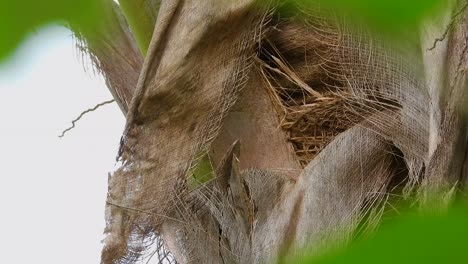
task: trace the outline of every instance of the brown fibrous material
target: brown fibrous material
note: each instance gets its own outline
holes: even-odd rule
[[[335,47],[339,47],[340,35],[337,29],[323,21],[317,20],[315,25],[304,22],[278,19],[265,39],[260,54],[258,62],[271,98],[277,110],[282,129],[288,132],[289,139],[303,168],[329,143],[339,134],[363,120],[370,112],[360,103],[352,99],[352,92],[344,80],[342,70],[339,65],[340,55]],[[368,101],[373,103],[372,108],[378,108],[379,101],[374,98]]]

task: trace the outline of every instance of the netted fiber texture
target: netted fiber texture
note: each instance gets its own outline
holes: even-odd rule
[[[282,128],[288,132],[292,143],[303,166],[307,165],[331,140],[347,129],[367,119],[371,128],[378,132],[394,137],[395,143],[408,152],[422,159],[427,153],[427,126],[429,118],[428,111],[428,95],[421,83],[422,75],[419,71],[423,68],[413,50],[404,51],[404,47],[399,50],[371,37],[369,32],[361,32],[353,31],[338,22],[325,17],[327,12],[320,13],[316,10],[308,11],[302,16],[286,19],[278,16],[264,42],[260,64],[271,92],[271,97],[277,107]]]
[[[166,232],[174,234],[180,262],[188,263],[262,263],[296,247],[311,244],[316,251],[339,237],[344,240],[364,236],[377,227],[392,195],[410,194],[413,178],[419,177],[425,149],[417,150],[426,139],[427,112],[423,103],[414,104],[406,114],[401,114],[403,104],[409,104],[408,100],[424,99],[424,89],[419,80],[421,76],[410,67],[404,67],[404,54],[372,38],[368,32],[353,32],[333,20],[307,13],[307,16],[287,17],[273,17],[264,27],[265,34],[254,67],[264,75],[264,87],[248,87],[244,89],[267,89],[277,109],[278,118],[282,121],[282,128],[291,134],[290,140],[305,168],[297,180],[291,179],[277,172],[255,169],[239,170],[242,154],[232,150],[227,150],[227,169],[215,171],[217,178],[190,192],[186,199],[180,198],[173,216],[177,221],[168,220]],[[413,122],[417,119],[422,125],[421,133],[413,137],[399,132],[404,125],[400,117],[406,117],[412,125],[406,129],[413,132]],[[408,63],[417,63],[419,59],[409,52]],[[411,164],[416,164],[413,171],[408,170]],[[421,116],[415,115],[411,111],[421,112]],[[410,190],[403,193],[401,186]],[[413,94],[422,97],[414,99]]]
[[[149,251],[161,235],[180,263],[261,263],[274,260],[298,247],[309,246],[315,250],[326,247],[335,240],[346,241],[364,236],[377,227],[393,198],[416,199],[414,195],[425,175],[427,166],[432,160],[429,146],[431,131],[431,116],[441,116],[426,85],[419,43],[409,40],[398,43],[399,47],[374,37],[364,28],[351,28],[342,17],[335,17],[330,10],[322,10],[318,5],[296,6],[292,16],[281,12],[280,3],[274,11],[256,8],[252,1],[214,1],[193,1],[163,2],[150,50],[129,112],[127,128],[122,142],[121,155],[122,166],[110,179],[107,213],[107,236],[103,256],[103,263],[134,263]],[[190,172],[210,150],[210,144],[216,136],[226,114],[235,103],[239,93],[249,89],[265,89],[276,111],[282,133],[286,133],[303,169],[296,179],[278,171],[265,170],[254,167],[241,170],[239,143],[226,150],[226,156],[215,168],[215,178],[193,187],[186,182]],[[258,78],[262,81],[250,82],[248,78]]]
[[[299,246],[311,244],[315,250],[326,246],[339,236],[345,240],[364,236],[377,227],[393,195],[407,197],[412,193],[414,184],[420,180],[422,165],[427,157],[429,110],[429,95],[423,84],[422,65],[418,52],[396,48],[372,37],[366,30],[353,31],[340,21],[330,18],[327,11],[301,9],[302,14],[283,18],[279,12],[265,25],[259,53],[254,66],[263,74],[264,86],[259,89],[267,89],[276,108],[281,127],[290,135],[289,139],[305,169],[296,181],[286,178],[277,172],[252,170],[236,171],[234,164],[227,176],[231,182],[225,192],[217,183],[224,178],[219,172],[215,180],[197,189],[187,201],[181,199],[174,217],[184,221],[170,225],[178,231],[178,253],[183,263],[220,263],[224,261],[238,263],[261,263]],[[244,188],[234,187],[236,178],[240,179],[236,185]]]
[[[128,123],[121,147],[120,158],[122,165],[110,178],[106,213],[107,222],[105,246],[102,259],[103,263],[134,263],[153,242],[153,235],[164,220],[168,220],[174,203],[187,195],[187,172],[198,163],[198,158],[208,151],[209,144],[219,128],[222,118],[235,101],[238,92],[244,85],[254,56],[263,17],[262,12],[253,12],[253,1],[237,1],[230,3],[214,1],[190,1],[172,2],[168,1],[161,4],[159,16],[150,48],[127,119]],[[184,41],[180,40],[181,35],[185,36]]]
[[[138,48],[131,32],[119,6],[112,1],[104,0],[99,0],[103,13],[99,22],[94,28],[84,30],[76,25],[71,25],[77,40],[77,46],[83,60],[90,59],[90,63],[99,74],[102,74],[110,91],[123,113],[126,114],[138,79],[143,61],[143,58]]]

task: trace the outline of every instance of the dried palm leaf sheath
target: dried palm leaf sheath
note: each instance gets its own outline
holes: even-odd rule
[[[108,223],[106,245],[103,254],[103,263],[130,263],[138,259],[141,252],[151,240],[156,229],[163,221],[168,219],[172,204],[186,192],[185,180],[190,167],[197,164],[196,158],[207,150],[220,125],[223,116],[234,102],[238,92],[245,84],[255,50],[259,26],[263,17],[253,10],[252,1],[233,1],[228,3],[224,1],[166,1],[161,4],[160,15],[157,20],[153,39],[139,80],[138,87],[129,111],[126,130],[121,150],[122,167],[110,177],[107,212]],[[124,209],[135,208],[139,211]],[[179,36],[185,36],[182,42]],[[217,74],[211,73],[215,68]]]
[[[327,11],[298,7],[299,15],[285,17],[278,11],[267,12],[254,8],[253,1],[163,1],[150,48],[129,112],[127,127],[121,150],[122,167],[110,177],[107,213],[106,243],[103,253],[103,263],[134,263],[149,252],[156,237],[160,235],[180,263],[261,263],[279,258],[284,253],[294,254],[295,248],[309,246],[314,250],[331,245],[330,241],[340,238],[342,242],[365,234],[379,223],[392,194],[409,197],[421,183],[442,186],[451,182],[442,172],[454,165],[448,160],[456,151],[456,142],[464,140],[466,129],[455,130],[463,124],[456,112],[459,103],[440,103],[435,81],[428,81],[421,54],[410,49],[419,43],[398,43],[407,49],[401,50],[374,38],[365,31],[350,31],[340,19],[326,18]],[[452,45],[458,46],[457,52],[447,57],[450,62],[451,93],[463,98],[466,77],[460,77],[460,67],[466,67],[466,55],[460,41],[465,35],[461,29],[456,29]],[[200,156],[209,151],[213,156],[216,178],[199,186],[190,186],[186,181],[190,168],[196,165]],[[245,140],[256,132],[269,134],[276,147],[256,147],[255,143],[269,140]],[[281,157],[280,169],[300,170],[293,178],[267,161],[273,156]],[[260,116],[276,116],[255,120],[255,101],[252,96],[262,96],[259,102]],[[240,123],[249,129],[236,130],[235,125]],[[443,142],[440,135],[448,131],[449,135]],[[274,124],[281,128],[273,134]],[[449,130],[450,123],[457,127]],[[453,61],[455,54],[461,58]]]
[[[272,100],[276,105],[281,123],[281,127],[289,132],[289,139],[293,144],[297,155],[304,167],[334,138],[347,129],[359,123],[369,116],[386,109],[395,112],[400,108],[398,94],[389,94],[384,89],[388,84],[383,82],[398,81],[390,79],[405,77],[385,74],[386,68],[372,56],[372,52],[379,54],[386,54],[386,49],[377,45],[371,50],[366,50],[362,43],[356,43],[336,24],[329,20],[312,17],[308,15],[306,20],[300,19],[277,19],[275,25],[266,37],[259,63],[269,88]],[[394,58],[389,55],[384,64],[390,63]],[[420,84],[414,83],[417,89]],[[360,45],[359,49],[352,45]],[[363,58],[368,60],[360,62]]]
[[[406,164],[422,162],[425,153],[411,144],[423,144],[427,131],[423,129],[416,136],[398,132],[404,122],[413,122],[421,116],[405,116],[400,113],[407,99],[401,94],[425,97],[417,75],[409,70],[399,75],[379,74],[402,66],[401,55],[380,44],[366,43],[373,40],[362,32],[363,42],[357,42],[349,40],[353,35],[340,31],[339,25],[310,16],[306,22],[289,18],[279,22],[274,19],[264,29],[266,33],[260,53],[255,64],[256,72],[263,73],[263,82],[249,81],[243,91],[247,95],[250,90],[267,89],[274,106],[285,130],[290,135],[293,147],[305,168],[295,182],[288,181],[279,171],[254,168],[241,170],[244,153],[234,146],[220,165],[216,179],[192,192],[188,199],[180,199],[172,216],[182,222],[167,220],[163,226],[163,233],[178,260],[183,263],[261,263],[266,260],[277,258],[281,252],[289,252],[297,246],[313,245],[314,250],[324,246],[336,238],[335,234],[339,231],[345,240],[366,233],[378,224],[389,195],[401,183],[410,185]],[[387,87],[392,83],[410,83],[407,91],[398,86]],[[405,150],[404,157],[394,157],[402,154],[393,150],[393,143]],[[389,57],[382,66],[379,57],[374,57],[374,53]],[[419,104],[412,104],[410,108],[425,114]],[[317,148],[304,156],[303,149]],[[242,105],[239,100],[233,111]],[[311,55],[305,56],[303,50],[309,51]],[[328,39],[318,43],[317,38]],[[262,78],[254,74],[251,79]],[[406,117],[409,121],[402,121],[400,117]],[[416,169],[413,178],[420,174]],[[316,33],[328,34],[326,38]],[[301,44],[297,44],[301,39],[307,39]],[[355,45],[360,45],[360,49],[355,51]],[[356,78],[353,82],[347,78]],[[249,100],[241,96],[240,100]]]
[[[453,198],[461,180],[466,179],[468,174],[465,165],[467,161],[467,129],[466,116],[461,113],[466,113],[468,78],[468,1],[461,0],[450,2],[453,6],[447,11],[440,17],[426,23],[426,30],[423,35],[423,46],[426,50],[424,58],[425,63],[426,83],[432,99],[430,110],[431,118],[431,134],[429,146],[429,159],[426,176],[422,182],[424,199],[434,202],[428,198],[426,192],[438,194],[446,198],[440,201],[443,208],[447,206]],[[429,50],[434,44],[435,35],[430,33],[436,30],[440,32],[448,31],[446,36],[436,43],[436,48]],[[466,197],[467,184],[460,185],[466,191],[462,196]]]
[[[329,21],[324,21],[311,16],[306,24],[295,22],[284,25],[275,25],[272,30],[281,30],[287,37],[277,40],[269,40],[267,51],[276,46],[277,57],[270,60],[262,54],[260,66],[266,77],[267,88],[271,90],[271,98],[279,107],[280,118],[285,122],[290,121],[294,125],[284,126],[296,140],[301,140],[301,145],[295,145],[296,153],[308,164],[295,186],[286,190],[287,196],[277,195],[284,198],[275,208],[283,208],[270,214],[281,218],[269,217],[266,223],[258,223],[253,236],[258,238],[251,253],[254,261],[268,258],[268,254],[290,249],[294,245],[304,246],[311,237],[315,248],[329,240],[326,235],[332,230],[348,229],[344,234],[362,233],[366,231],[353,229],[361,223],[361,228],[373,228],[378,223],[389,194],[402,183],[410,187],[418,178],[427,153],[428,123],[428,96],[421,82],[422,75],[418,73],[418,58],[394,51],[382,43],[377,42],[362,32],[359,38]],[[304,55],[302,62],[287,61],[294,58],[294,40],[292,36],[311,37],[301,49],[312,52]],[[284,238],[291,245],[282,245],[274,239],[292,233],[291,237]],[[342,145],[326,145],[339,140],[336,136],[342,132],[341,140],[352,140]],[[316,148],[312,156],[305,156],[300,149],[310,149],[310,145]],[[365,127],[368,131],[359,133],[346,130],[352,127]],[[399,158],[394,156],[393,143],[405,154]],[[416,72],[404,65],[415,66]],[[326,173],[335,164],[339,167]],[[284,208],[299,208],[292,212]],[[299,124],[303,124],[301,128],[291,129]],[[307,60],[315,55],[317,60]],[[321,40],[317,46],[317,38],[327,39]],[[321,148],[327,152],[320,155]],[[285,69],[284,64],[294,69]],[[282,230],[276,234],[271,230]],[[301,30],[307,33],[296,34]],[[300,203],[297,207],[292,201]]]
[[[89,55],[93,65],[105,78],[106,83],[114,98],[124,114],[126,114],[137,83],[143,60],[138,48],[121,11],[117,4],[112,1],[100,0],[100,2],[104,7],[101,9],[106,11],[97,27],[92,30],[85,31],[75,28],[75,35],[78,40],[77,46],[84,56]]]

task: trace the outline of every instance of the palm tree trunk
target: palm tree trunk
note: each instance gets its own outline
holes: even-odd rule
[[[454,1],[440,17],[434,17],[421,26],[420,52],[401,51],[363,32],[350,31],[332,19],[323,18],[320,10],[303,9],[301,16],[284,16],[275,8],[260,7],[254,0],[211,1],[125,1],[121,3],[139,45],[129,33],[128,27],[117,13],[108,16],[106,27],[97,29],[97,38],[84,37],[90,53],[106,77],[112,93],[127,116],[127,125],[120,152],[122,167],[110,179],[107,212],[106,244],[103,253],[103,263],[133,263],[148,249],[157,235],[163,237],[169,249],[180,263],[261,263],[295,253],[297,248],[308,247],[315,251],[362,236],[377,226],[393,194],[420,201],[425,205],[435,201],[444,208],[468,183],[466,172],[467,133],[464,112],[468,57],[468,14],[465,1]],[[216,176],[196,186],[187,184],[194,167],[207,155]],[[434,42],[447,28],[447,34],[432,48]],[[143,64],[137,45],[146,56]],[[159,11],[156,21],[149,14],[155,14],[156,7]],[[414,47],[414,41],[400,44]],[[153,23],[154,33],[147,29]],[[143,43],[151,36],[151,43]]]

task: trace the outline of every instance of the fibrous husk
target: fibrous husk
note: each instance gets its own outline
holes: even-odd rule
[[[209,145],[219,129],[223,117],[235,101],[239,90],[245,85],[257,44],[259,31],[264,14],[253,11],[254,1],[222,2],[215,0],[201,2],[195,1],[162,2],[150,47],[127,118],[127,127],[122,143],[120,156],[123,165],[110,177],[106,216],[108,220],[106,231],[107,236],[102,258],[104,263],[131,263],[138,260],[152,242],[153,234],[159,230],[163,222],[169,219],[175,204],[182,200],[188,195],[186,182],[189,170],[199,162],[198,158],[208,151]],[[214,68],[217,72],[216,76],[212,74]],[[179,40],[182,34],[185,41]]]
[[[338,135],[369,117],[381,112],[378,120],[374,120],[372,129],[378,130],[390,120],[396,122],[399,117],[382,116],[399,112],[402,107],[411,106],[405,111],[408,115],[419,114],[408,118],[427,123],[428,117],[423,115],[428,113],[425,109],[428,98],[418,80],[418,73],[409,69],[391,74],[386,73],[388,67],[403,67],[404,61],[395,61],[402,58],[403,54],[387,54],[391,47],[387,47],[381,43],[372,43],[364,44],[353,39],[355,37],[345,28],[329,19],[317,18],[307,15],[306,19],[292,18],[284,19],[278,18],[273,28],[266,37],[261,56],[260,66],[268,84],[272,100],[276,105],[281,123],[281,127],[289,133],[289,137],[303,166],[307,165],[320,151]],[[418,131],[418,139],[410,139],[422,142],[427,138],[427,131]],[[403,94],[400,87],[388,88],[392,83],[402,85],[408,83]],[[369,33],[361,32],[362,38],[372,42],[376,41],[371,38]],[[404,100],[414,100],[414,102],[400,102]],[[420,159],[424,150],[418,152]],[[404,95],[414,93],[407,97]],[[409,57],[408,64],[412,61]],[[413,96],[419,96],[418,100]]]
[[[266,32],[254,66],[263,76],[263,84],[248,86],[243,89],[247,95],[249,89],[267,89],[281,126],[304,169],[297,178],[285,177],[286,174],[271,170],[234,169],[243,165],[236,164],[217,174],[217,178],[192,192],[187,200],[181,199],[173,218],[183,219],[184,224],[167,221],[163,233],[175,245],[177,257],[182,263],[261,263],[291,252],[297,247],[312,245],[315,251],[326,246],[338,237],[346,241],[366,234],[377,227],[391,194],[401,195],[399,186],[413,186],[409,177],[419,177],[421,166],[409,172],[408,164],[419,164],[423,159],[427,130],[411,131],[415,135],[399,132],[404,122],[414,122],[417,118],[424,128],[426,112],[421,105],[428,101],[424,96],[424,88],[419,81],[421,76],[409,69],[399,75],[383,74],[393,67],[402,67],[402,54],[395,52],[383,44],[367,43],[374,40],[366,32],[362,32],[363,42],[355,42],[349,39],[355,35],[341,28],[333,20],[324,20],[311,16],[304,20],[273,18],[263,29]],[[408,92],[399,86],[388,87],[389,83],[407,83]],[[374,52],[380,56],[389,56],[384,66],[379,61],[381,57],[374,57]],[[235,163],[243,160],[243,153],[231,158]],[[410,106],[407,100],[426,99]],[[411,108],[406,114],[401,114],[403,106]],[[403,153],[394,149],[396,145],[408,152]],[[412,110],[423,114],[414,116]],[[358,51],[354,45],[360,46]],[[422,98],[414,98],[413,94]]]
[[[346,241],[365,234],[377,226],[392,195],[409,198],[422,181],[439,184],[448,178],[442,171],[447,167],[452,168],[448,159],[466,132],[455,132],[463,124],[454,110],[460,105],[443,104],[450,111],[441,114],[437,96],[427,85],[422,56],[414,47],[421,43],[403,42],[400,49],[373,36],[364,29],[352,30],[325,10],[300,8],[300,15],[286,17],[276,10],[255,9],[252,1],[213,1],[200,2],[192,1],[163,2],[150,49],[129,114],[127,129],[123,139],[121,157],[123,165],[110,179],[107,213],[107,237],[103,257],[103,263],[133,263],[148,251],[156,236],[161,235],[178,260],[183,263],[262,263],[292,252],[298,247],[310,246],[316,251],[337,238]],[[248,111],[254,112],[253,101],[238,95],[261,94],[254,89],[266,89],[272,105],[262,103],[263,114],[270,112],[278,118],[271,123],[279,124],[279,135],[273,141],[283,146],[271,149],[274,155],[281,150],[293,149],[295,157],[283,152],[277,156],[287,157],[286,168],[296,170],[295,158],[304,170],[293,176],[267,169],[270,164],[258,157],[259,168],[243,160],[243,153],[237,148],[227,149],[228,141],[254,133],[254,128],[243,134],[231,128],[237,118],[224,118],[231,110],[249,103]],[[194,188],[186,184],[190,169],[197,165],[198,158],[209,152],[213,139],[230,133],[231,138],[225,142],[217,138],[211,153],[228,152],[224,159],[216,159],[213,167],[217,167],[215,178]],[[459,78],[460,67],[454,67],[454,94],[463,97],[459,82],[466,82],[466,77]],[[462,58],[455,65],[466,66],[466,54],[460,46],[457,54]],[[439,145],[442,133],[450,132],[447,145]],[[249,116],[238,118],[248,124],[255,121],[251,112]],[[457,127],[448,130],[450,123]],[[289,141],[282,142],[285,134]],[[233,123],[223,126],[224,121]]]
[[[77,45],[84,58],[88,55],[97,72],[102,74],[111,93],[125,116],[127,112],[130,102],[135,90],[140,72],[143,62],[143,58],[119,6],[111,0],[99,0],[100,5],[103,13],[99,22],[95,27],[91,29],[83,30],[75,25],[71,25],[78,41]]]

